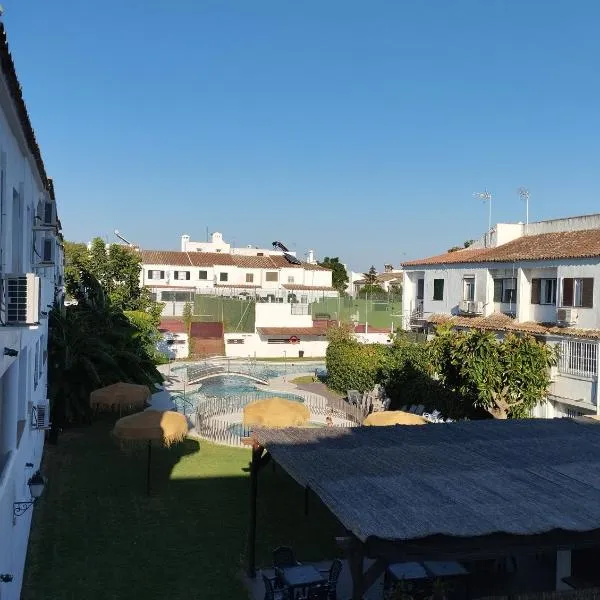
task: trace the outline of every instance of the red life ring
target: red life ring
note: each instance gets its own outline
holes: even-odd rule
[[[300,341],[298,337],[293,335],[293,336],[290,337],[288,341],[292,344],[295,344],[299,342]]]

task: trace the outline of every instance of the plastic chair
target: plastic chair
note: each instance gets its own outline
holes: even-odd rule
[[[272,580],[264,574],[262,576],[265,589],[265,593],[264,600],[289,600],[291,597],[289,588],[286,586],[282,586],[274,584]]]
[[[337,586],[339,578],[343,565],[342,561],[339,559],[335,559],[332,563],[331,567],[327,570],[319,570],[323,574],[327,574],[328,581],[327,582],[328,595],[326,596],[327,600],[337,600]]]
[[[292,548],[285,546],[281,546],[273,550],[273,564],[274,568],[283,568],[288,567],[295,566],[300,564],[295,558]]]

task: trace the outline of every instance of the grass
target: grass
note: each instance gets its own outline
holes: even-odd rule
[[[96,600],[130,598],[184,600],[192,598],[241,600],[248,598],[240,578],[245,567],[249,482],[247,470],[250,450],[225,447],[191,439],[170,449],[153,449],[152,471],[154,491],[150,497],[145,495],[145,451],[120,448],[111,437],[109,423],[96,423],[89,427],[63,433],[58,446],[46,446],[43,468],[49,482],[44,495],[36,507],[30,540],[22,600]],[[339,527],[325,508],[313,499],[308,517],[304,516],[303,491],[279,467],[275,472],[268,465],[259,476],[257,561],[259,565],[270,565],[272,548],[283,543],[293,546],[302,561],[322,560],[336,555],[333,539]]]
[[[281,357],[263,357],[265,358],[257,357],[256,359],[257,361],[266,362],[287,363],[289,364],[301,362],[306,362],[310,363],[317,362],[325,362],[325,357],[291,357],[289,356],[285,357]]]
[[[310,375],[303,375],[290,380],[291,383],[296,384],[306,384],[313,383],[316,381],[315,380],[314,376]]]

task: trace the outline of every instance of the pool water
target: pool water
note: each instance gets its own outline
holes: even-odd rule
[[[293,400],[304,401],[301,397],[292,393],[264,391],[262,385],[251,381],[243,377],[232,375],[224,375],[203,381],[202,385],[197,394],[193,394],[191,397],[197,396],[226,398],[246,395],[251,394],[258,399],[276,396]]]

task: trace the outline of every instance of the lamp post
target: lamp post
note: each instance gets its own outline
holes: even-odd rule
[[[28,484],[31,496],[31,500],[27,501],[15,502],[13,504],[13,519],[25,513],[29,508],[33,506],[42,494],[45,488],[46,480],[38,470],[29,480]]]
[[[488,236],[491,229],[491,225],[492,221],[491,217],[492,213],[492,201],[493,195],[486,189],[482,192],[478,192],[473,194],[475,198],[476,198],[488,203]]]

